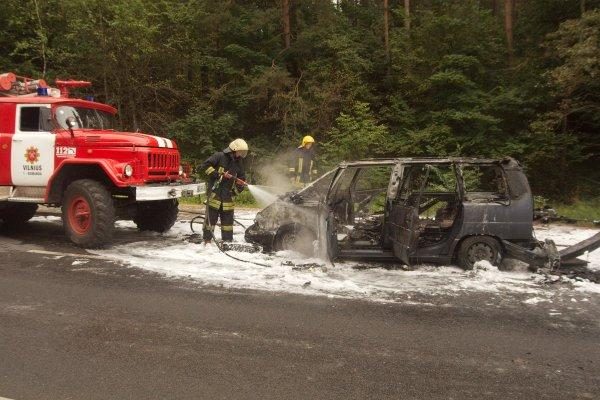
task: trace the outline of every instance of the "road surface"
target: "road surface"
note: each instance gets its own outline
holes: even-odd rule
[[[89,255],[66,242],[59,224],[33,223],[19,232],[0,230],[0,397],[17,400],[40,399],[327,399],[600,399],[600,295],[573,295],[555,303],[524,304],[518,297],[476,292],[462,294],[452,300],[422,296],[419,300],[388,303],[205,286],[192,280],[170,278]],[[117,233],[118,243],[133,241],[130,233]]]

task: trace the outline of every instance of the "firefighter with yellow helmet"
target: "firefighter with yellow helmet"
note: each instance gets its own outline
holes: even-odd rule
[[[214,228],[220,218],[221,224],[221,237],[223,241],[233,241],[234,210],[235,206],[234,200],[235,196],[244,190],[245,186],[239,183],[245,181],[245,173],[242,161],[248,154],[248,145],[244,140],[238,138],[231,142],[227,148],[210,156],[200,167],[198,171],[202,171],[208,176],[207,187],[207,207],[203,231],[203,237],[205,244],[210,242],[213,237]]]
[[[298,148],[294,149],[289,165],[288,171],[293,183],[298,186],[304,186],[316,178],[318,172],[316,167],[315,156],[315,151],[314,147],[315,141],[313,137],[309,135],[303,137],[301,145]]]

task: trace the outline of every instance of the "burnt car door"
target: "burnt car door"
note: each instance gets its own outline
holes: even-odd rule
[[[387,192],[390,180],[391,170],[395,163],[394,161],[387,160],[369,162],[365,161],[342,166],[331,186],[327,198],[327,213],[326,223],[328,243],[328,252],[330,257],[357,258],[363,259],[376,258],[391,258],[391,251],[387,255],[383,253],[385,217],[387,198]]]
[[[426,164],[398,164],[392,175],[392,179],[402,177],[398,188],[394,189],[394,185],[390,183],[390,190],[388,202],[389,215],[388,222],[388,233],[391,239],[394,255],[404,263],[410,266],[410,256],[416,251],[419,233],[419,213],[421,197],[429,176],[430,170],[430,166]]]
[[[356,174],[356,169],[347,167],[342,165],[336,171],[328,191],[326,199],[325,224],[325,234],[327,245],[327,256],[332,260],[336,258],[339,253],[339,249],[337,237],[338,233],[338,221],[341,212],[345,211],[348,205],[344,204],[345,197],[344,193],[348,190],[353,179]]]

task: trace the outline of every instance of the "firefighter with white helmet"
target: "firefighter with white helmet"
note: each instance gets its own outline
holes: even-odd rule
[[[239,183],[245,181],[245,173],[242,161],[248,154],[248,146],[245,140],[237,138],[233,141],[222,151],[214,153],[198,168],[208,176],[207,187],[207,208],[203,230],[203,237],[205,244],[210,242],[213,237],[214,228],[220,218],[221,224],[221,237],[223,241],[233,241],[234,210],[235,206],[234,199],[237,194],[244,190],[246,185]]]
[[[304,186],[316,178],[318,172],[316,167],[314,146],[315,142],[314,137],[307,135],[303,137],[300,147],[294,149],[288,168],[288,171],[293,184],[299,186]]]

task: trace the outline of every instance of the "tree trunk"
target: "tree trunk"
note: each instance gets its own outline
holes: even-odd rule
[[[492,15],[497,16],[499,13],[499,7],[498,0],[492,0],[491,8],[492,10]]]
[[[583,15],[585,13],[586,9],[586,0],[580,0],[580,5],[581,15]]]
[[[512,65],[513,57],[513,23],[514,25],[513,15],[514,9],[513,11],[514,0],[504,0],[504,21],[506,37],[507,42],[508,60],[510,65]]]
[[[410,31],[410,0],[404,0],[404,10],[405,14],[404,19],[404,26],[407,31]]]
[[[284,48],[288,50],[291,44],[290,13],[290,0],[282,0],[282,22],[283,28]]]
[[[389,64],[390,58],[390,54],[389,31],[389,0],[383,0],[384,16],[384,44],[385,50],[386,60]]]

